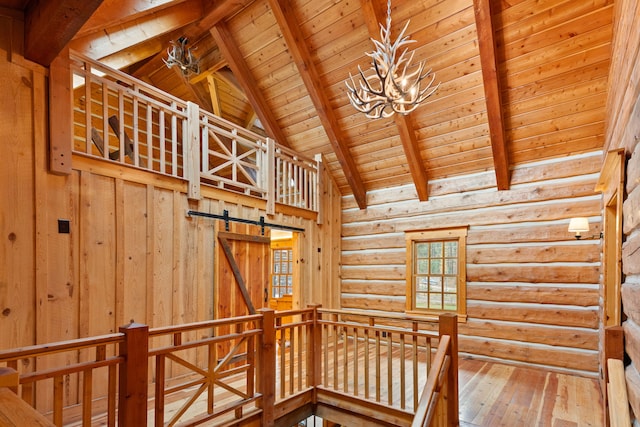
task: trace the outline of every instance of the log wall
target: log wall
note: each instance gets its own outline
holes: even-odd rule
[[[302,288],[295,307],[319,302],[329,309],[339,307],[338,273],[334,267],[340,255],[340,198],[333,180],[323,179],[322,213],[318,225],[316,214],[278,205],[276,216],[267,217],[263,200],[212,189],[203,189],[203,199],[196,202],[188,200],[184,181],[78,156],[73,157],[73,172],[69,175],[54,175],[48,172],[47,161],[47,71],[21,58],[22,18],[0,8],[0,91],[4,100],[0,104],[0,144],[2,155],[0,182],[0,348],[5,349],[114,332],[121,326],[133,321],[155,327],[209,319],[213,317],[214,250],[216,221],[186,216],[187,209],[222,214],[226,209],[230,216],[257,220],[263,215],[267,222],[285,224],[306,229],[299,237]],[[69,221],[70,233],[59,233],[58,220]]]
[[[616,8],[613,50],[612,56],[613,60],[610,76],[618,76],[611,80],[607,114],[609,118],[607,140],[609,149],[624,148],[627,157],[626,192],[623,209],[622,286],[621,290],[623,312],[625,316],[623,323],[626,352],[631,362],[626,368],[627,385],[630,403],[636,417],[640,416],[640,221],[640,136],[640,0],[620,0],[615,3]]]
[[[601,196],[594,191],[602,160],[602,152],[598,151],[518,166],[513,170],[511,190],[496,191],[493,171],[430,182],[430,199],[419,203],[412,186],[373,191],[368,194],[368,209],[360,211],[350,198],[343,199],[342,254],[342,307],[346,309],[363,309],[384,312],[403,312],[405,308],[405,231],[468,226],[467,249],[467,321],[459,326],[461,353],[505,362],[545,367],[595,376],[598,371],[598,353]],[[577,241],[567,230],[569,219],[575,216],[589,217],[594,238]]]

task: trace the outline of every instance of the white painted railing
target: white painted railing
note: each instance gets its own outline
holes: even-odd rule
[[[274,213],[276,202],[318,212],[319,181],[318,176],[319,160],[308,159],[273,141],[200,109],[197,104],[183,101],[148,84],[76,53],[70,53],[73,90],[74,152],[188,181],[188,197],[200,198],[200,185],[207,185],[260,198],[267,200],[267,213]]]

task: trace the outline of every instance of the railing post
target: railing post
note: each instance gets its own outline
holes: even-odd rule
[[[276,367],[275,328],[275,310],[267,308],[262,308],[257,311],[263,315],[262,324],[263,332],[259,339],[259,346],[260,350],[259,357],[260,365],[257,371],[260,376],[259,386],[262,396],[262,400],[259,405],[262,410],[262,426],[273,426],[275,414],[274,410],[275,400]]]
[[[267,143],[266,164],[260,165],[260,171],[265,178],[264,184],[266,185],[267,193],[266,213],[269,215],[275,214],[275,207],[277,195],[276,192],[276,176],[275,141],[270,138],[267,138]]]
[[[313,322],[309,330],[309,335],[307,341],[307,352],[309,355],[307,368],[308,382],[308,386],[313,388],[313,404],[317,403],[317,386],[320,385],[321,380],[322,358],[322,328],[318,321],[319,317],[318,309],[323,306],[320,304],[311,304],[307,307],[313,309],[311,316]]]
[[[449,348],[446,352],[450,359],[450,365],[447,374],[447,389],[445,394],[446,404],[447,422],[449,426],[459,426],[459,407],[458,384],[458,324],[457,315],[450,313],[446,313],[439,316],[439,336],[449,335],[451,339]]]
[[[148,374],[148,363],[149,329],[147,325],[133,323],[119,328],[120,332],[125,334],[125,338],[119,347],[120,356],[124,358],[124,363],[120,366],[119,375],[118,416],[118,426],[147,426]]]
[[[316,162],[316,185],[314,189],[313,202],[311,209],[316,211],[318,213],[316,223],[320,226],[323,222],[323,205],[321,201],[325,198],[323,193],[324,189],[324,172],[323,157],[321,153],[315,155],[314,159]]]
[[[8,367],[0,367],[0,387],[7,387],[15,393],[19,392],[18,391],[19,381],[19,373],[15,369]]]
[[[609,380],[608,363],[608,359],[624,360],[624,331],[622,326],[610,326],[604,328],[604,338],[603,353],[601,363],[602,363],[601,388],[602,395],[604,398],[604,416],[605,420],[604,425],[607,427],[611,425],[611,421],[609,415],[609,400],[607,391]]]
[[[187,102],[187,134],[185,139],[186,143],[184,147],[184,162],[185,176],[188,181],[188,187],[187,194],[189,199],[201,200],[200,187],[200,153],[201,149],[200,142],[200,117],[198,104],[191,102]]]

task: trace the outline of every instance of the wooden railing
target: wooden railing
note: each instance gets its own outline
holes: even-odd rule
[[[184,101],[117,70],[112,69],[75,52],[70,54],[73,89],[74,153],[101,159],[188,181],[187,191],[190,198],[199,198],[201,185],[208,185],[261,198],[267,200],[267,213],[273,213],[276,202],[317,212],[319,205],[318,172],[320,159],[308,159],[274,141],[200,109],[197,104]]]
[[[307,309],[281,312],[265,309],[255,315],[151,329],[144,325],[128,324],[118,334],[11,350],[0,351],[0,363],[20,371],[20,386],[14,391],[58,426],[69,425],[147,425],[150,419],[156,426],[205,423],[215,425],[232,422],[236,424],[291,425],[317,409],[319,416],[348,407],[355,418],[409,426],[415,416],[427,421],[431,415],[423,415],[423,407],[437,409],[436,413],[450,414],[433,418],[433,425],[457,425],[456,317],[441,317],[440,334],[423,331],[420,320],[400,317],[376,317],[312,307]],[[46,355],[72,354],[61,361],[76,358],[75,362],[40,368]],[[420,390],[429,390],[427,395],[419,396]]]
[[[124,362],[126,351],[125,342],[130,339],[127,327],[121,333],[22,348],[11,350],[0,351],[0,362],[20,373],[19,386],[13,389],[24,401],[41,412],[48,414],[55,425],[60,426],[65,422],[79,420],[84,425],[90,425],[93,414],[97,412],[105,413],[107,425],[114,426],[116,421],[116,391],[118,371],[117,367]],[[121,383],[126,383],[126,378],[120,377]]]

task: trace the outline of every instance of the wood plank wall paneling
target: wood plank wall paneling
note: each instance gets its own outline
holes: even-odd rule
[[[575,372],[595,376],[598,371],[598,316],[601,242],[598,238],[578,241],[567,230],[569,218],[577,215],[589,217],[594,236],[599,234],[601,218],[601,197],[594,192],[602,157],[601,150],[559,159],[525,164],[514,168],[511,191],[499,192],[492,188],[483,173],[430,182],[433,191],[428,202],[417,202],[411,188],[402,187],[368,192],[368,210],[359,210],[348,197],[344,197],[342,235],[342,306],[346,308],[373,310],[383,312],[403,312],[405,308],[405,231],[469,225],[467,247],[467,322],[460,324],[460,352],[481,357]]]
[[[609,119],[606,143],[609,149],[625,148],[628,161],[626,171],[626,198],[623,203],[623,213],[622,282],[621,293],[624,312],[623,323],[625,335],[625,350],[631,360],[631,364],[625,369],[630,404],[635,414],[640,414],[640,324],[640,249],[640,143],[640,68],[640,20],[640,0],[622,0],[615,3],[616,15],[614,33],[611,74],[618,77],[611,80],[607,108],[607,114]]]

